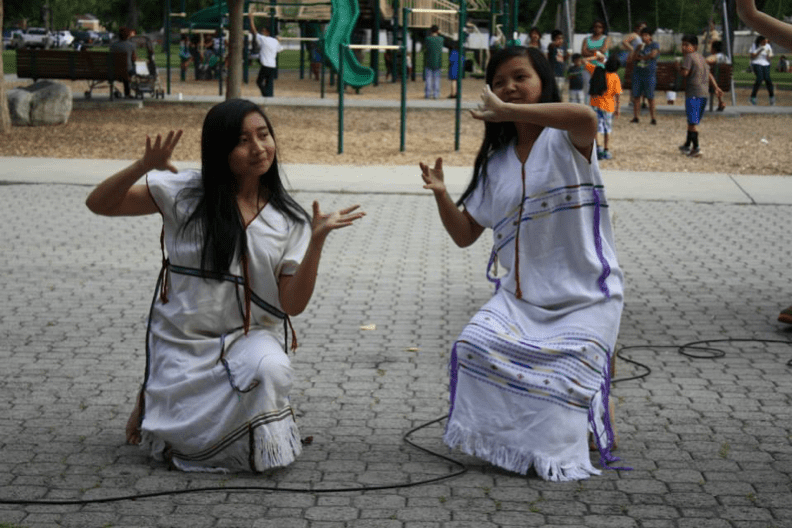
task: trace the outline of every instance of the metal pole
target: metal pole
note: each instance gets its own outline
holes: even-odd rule
[[[243,42],[243,80],[246,85],[249,81],[249,65],[250,61],[249,46],[249,42],[248,35],[244,33]]]
[[[407,80],[407,21],[408,15],[411,11],[411,8],[403,7],[402,30],[401,67],[402,86],[401,84],[401,108],[400,131],[400,152],[405,152],[406,121]]]
[[[458,12],[459,34],[458,73],[456,83],[457,83],[455,117],[455,151],[459,151],[460,147],[460,133],[461,103],[462,81],[463,77],[465,53],[465,48],[464,44],[465,38],[464,28],[467,15],[466,11],[467,9],[467,1],[460,1],[460,11]]]
[[[564,0],[565,12],[565,16],[567,31],[567,45],[570,49],[574,47],[574,39],[575,35],[573,25],[572,27],[572,22],[570,6],[570,0]]]
[[[733,60],[732,43],[733,45],[732,34],[733,30],[730,23],[727,5],[727,0],[723,0],[723,16],[724,28],[723,26],[724,37],[723,41],[727,42],[727,56],[730,64],[733,64]],[[734,77],[734,69],[731,78],[731,97],[732,105],[736,106],[736,99]]]
[[[338,100],[338,154],[343,154],[343,140],[344,118],[344,80],[343,82],[344,67],[343,52],[345,48],[345,43],[339,43],[339,57],[338,80],[338,91],[339,95]]]
[[[379,0],[373,0],[374,18],[373,33],[371,41],[373,45],[378,46],[380,43],[379,36],[381,21],[381,15],[379,5]],[[372,66],[375,74],[374,79],[374,86],[379,86],[379,49],[374,49],[372,53]]]
[[[628,31],[632,31],[633,29],[632,19],[631,8],[631,0],[627,0],[627,5],[628,25]]]
[[[515,41],[519,41],[518,30],[518,26],[519,0],[514,0],[512,12],[513,16],[513,22],[512,20],[513,30],[513,38]]]
[[[299,79],[302,80],[304,79],[304,66],[305,54],[304,56],[305,41],[301,40],[299,42],[300,47],[299,58]],[[304,37],[304,33],[303,29],[304,27],[304,23],[299,23],[299,36],[301,39]]]
[[[170,39],[171,27],[170,23],[171,7],[170,0],[166,0],[165,7],[166,12],[165,15],[165,41],[166,67],[166,91],[169,96],[171,93],[171,75],[170,52]]]
[[[324,85],[325,77],[325,62],[324,42],[324,38],[321,37],[318,42],[321,58],[321,75],[320,79],[321,89],[321,98],[324,99],[325,97],[325,83]]]
[[[219,42],[219,46],[217,51],[219,55],[218,70],[218,77],[219,95],[223,95],[223,34],[222,27],[223,29],[222,19],[223,15],[221,7],[221,0],[218,0],[218,26]]]

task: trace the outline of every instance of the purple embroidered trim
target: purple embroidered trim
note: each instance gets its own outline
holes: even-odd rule
[[[452,348],[449,370],[450,370],[450,401],[449,418],[451,419],[454,408],[456,392],[456,388],[458,381],[458,369],[457,346],[457,342],[455,342]]]
[[[601,290],[607,298],[610,298],[610,293],[606,281],[611,271],[610,267],[603,254],[600,230],[600,197],[597,189],[593,187],[593,195],[595,208],[594,215],[594,237],[597,256],[603,268],[603,271],[598,280],[599,285]]]
[[[597,448],[600,454],[600,464],[604,469],[617,470],[634,470],[630,467],[611,467],[610,464],[622,460],[614,455],[610,452],[614,444],[614,435],[609,406],[609,400],[611,380],[611,367],[613,360],[613,355],[610,355],[606,367],[604,380],[601,385],[601,392],[604,409],[604,415],[603,420],[605,431],[607,438],[607,445],[603,446],[601,442],[600,432],[598,430],[594,415],[593,407],[590,406],[588,416]]]
[[[495,284],[495,289],[494,293],[498,292],[500,288],[501,284],[501,280],[499,278],[491,276],[491,271],[496,259],[497,255],[496,250],[494,246],[487,266],[486,275],[488,281]]]

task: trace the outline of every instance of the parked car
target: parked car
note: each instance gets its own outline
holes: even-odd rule
[[[100,38],[98,33],[94,31],[76,31],[72,33],[74,39],[72,45],[76,48],[84,46],[91,46],[98,45],[100,41]]]
[[[59,48],[66,48],[72,45],[74,38],[73,34],[68,30],[62,30],[54,33],[54,41],[53,46]]]
[[[100,43],[104,46],[104,45],[108,45],[114,41],[115,37],[114,33],[110,32],[100,32],[98,38]]]
[[[17,49],[29,47],[30,48],[37,47],[46,49],[52,46],[53,42],[53,38],[49,31],[44,28],[37,28],[33,27],[25,30],[21,30],[13,35],[12,41]]]
[[[16,43],[14,39],[15,34],[22,31],[18,29],[7,29],[3,31],[3,49],[16,49]]]

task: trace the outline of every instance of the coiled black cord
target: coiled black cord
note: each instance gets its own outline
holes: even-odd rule
[[[423,447],[410,440],[410,436],[417,431],[446,419],[448,414],[415,427],[404,434],[402,440],[412,447],[452,464],[457,470],[444,475],[413,482],[409,482],[355,487],[319,488],[272,487],[264,486],[224,486],[169,490],[156,492],[82,500],[20,500],[0,499],[0,504],[57,505],[82,505],[144,499],[167,496],[208,492],[249,492],[253,491],[274,492],[307,493],[315,494],[326,493],[361,492],[413,487],[450,479],[466,473],[469,469],[461,462]],[[652,372],[650,367],[623,355],[626,350],[669,348],[676,348],[678,353],[693,359],[716,359],[724,357],[726,353],[722,350],[705,346],[714,343],[743,343],[747,342],[766,343],[780,343],[791,345],[789,340],[739,339],[724,339],[704,340],[692,342],[682,345],[662,345],[626,346],[619,349],[614,356],[642,368],[644,372],[634,376],[613,379],[612,384],[645,378]],[[789,360],[787,366],[792,365]],[[686,351],[698,351],[693,353]]]
[[[464,464],[456,460],[428,449],[417,444],[410,439],[411,435],[417,431],[446,419],[448,415],[444,416],[422,424],[412,429],[403,435],[403,441],[409,445],[426,453],[450,463],[458,468],[453,472],[439,476],[413,482],[409,482],[355,487],[321,488],[307,488],[256,486],[220,486],[170,490],[93,499],[75,500],[21,500],[0,499],[0,504],[57,505],[81,505],[116,502],[127,500],[135,500],[166,496],[210,492],[247,492],[256,491],[302,493],[332,493],[372,491],[413,487],[449,479],[465,474],[469,470]]]
[[[637,361],[623,355],[624,351],[643,349],[675,348],[679,354],[694,359],[716,359],[724,357],[727,354],[723,350],[705,346],[705,344],[722,343],[745,343],[749,342],[762,343],[778,343],[791,345],[791,341],[787,340],[753,339],[749,339],[728,338],[726,339],[720,339],[704,340],[692,342],[682,345],[656,345],[626,346],[618,349],[615,356],[628,363],[635,365],[644,370],[644,372],[634,376],[612,379],[612,384],[645,378],[652,372],[650,367]],[[789,360],[786,365],[791,366],[791,361]]]

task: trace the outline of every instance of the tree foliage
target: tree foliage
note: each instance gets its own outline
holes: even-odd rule
[[[607,20],[609,31],[626,32],[630,30],[630,26],[640,20],[645,22],[651,28],[656,29],[661,28],[683,33],[700,33],[705,29],[712,17],[720,26],[723,16],[722,0],[577,0],[575,14],[575,32],[588,34],[595,19]],[[791,16],[791,2],[787,0],[755,0],[758,8],[776,18],[780,19]],[[557,13],[564,0],[548,0],[537,25],[545,34],[556,28]],[[520,0],[519,23],[522,31],[527,32],[544,0]],[[630,23],[628,18],[630,1]]]
[[[5,7],[5,21],[7,26],[16,25],[26,19],[28,26],[45,26],[45,22],[42,18],[42,6],[48,4],[51,11],[52,28],[57,29],[75,29],[75,15],[91,14],[97,17],[102,25],[109,30],[115,31],[122,26],[134,27],[138,32],[156,31],[163,27],[165,6],[165,0],[40,0],[33,2],[29,0],[2,0]],[[215,4],[216,0],[171,0],[171,10],[178,13],[183,8],[188,15],[204,8]]]

